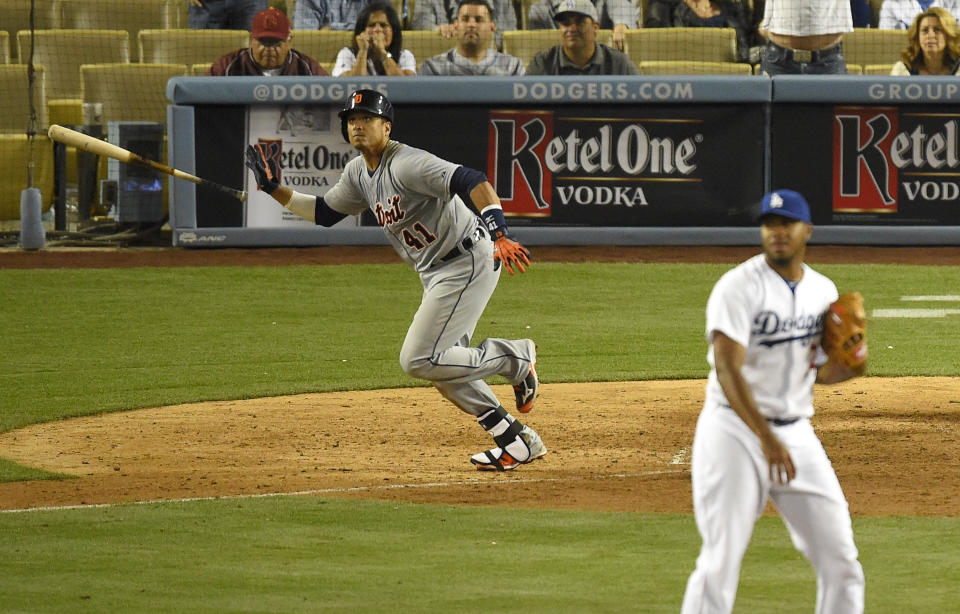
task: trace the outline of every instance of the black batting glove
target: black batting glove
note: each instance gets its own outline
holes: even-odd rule
[[[277,179],[279,172],[275,160],[271,158],[267,158],[262,148],[258,145],[248,145],[245,158],[245,164],[254,174],[258,188],[268,194],[272,194],[279,186]]]

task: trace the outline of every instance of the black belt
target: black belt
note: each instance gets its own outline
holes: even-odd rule
[[[766,421],[776,426],[787,426],[795,423],[801,419],[798,416],[793,418],[782,419],[778,418],[765,418]],[[733,410],[731,406],[723,404],[719,404],[723,407]]]
[[[786,59],[791,59],[800,63],[807,63],[816,62],[833,56],[842,53],[842,43],[838,43],[830,47],[818,50],[799,50],[781,46],[769,40],[767,44],[775,47],[783,51]]]
[[[478,227],[472,235],[466,237],[460,241],[446,254],[437,260],[436,264],[445,263],[469,252],[479,241],[483,235],[483,231]]]
[[[801,418],[795,417],[793,418],[784,419],[772,418],[765,418],[768,422],[776,426],[787,426],[795,423]]]

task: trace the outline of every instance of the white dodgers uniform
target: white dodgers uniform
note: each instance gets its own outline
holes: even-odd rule
[[[354,157],[346,166],[339,181],[322,197],[329,207],[340,213],[351,215],[370,209],[398,254],[418,272],[424,289],[421,304],[409,328],[400,353],[400,363],[406,374],[432,382],[444,396],[465,412],[477,416],[501,405],[483,378],[499,374],[511,382],[522,381],[536,359],[534,341],[488,338],[475,347],[469,345],[477,323],[498,283],[501,268],[493,259],[493,244],[475,212],[450,190],[451,177],[460,165],[446,161],[428,152],[390,140],[375,171],[368,170],[362,156]]]
[[[770,498],[781,514],[795,547],[811,562],[817,574],[817,614],[854,614],[864,611],[864,578],[853,536],[848,506],[835,472],[808,419],[813,415],[812,391],[818,369],[827,359],[820,346],[825,312],[838,295],[834,282],[804,264],[802,279],[793,287],[771,268],[761,253],[723,275],[712,291],[706,309],[706,334],[711,347],[707,358],[711,366],[704,407],[697,424],[692,453],[693,500],[697,525],[703,541],[696,567],[688,582],[682,610],[683,614],[731,613],[739,580],[740,566],[756,521]],[[761,412],[790,453],[797,475],[787,486],[772,481],[759,439],[731,408],[718,381],[712,347],[713,335],[720,331],[746,349],[742,372]]]

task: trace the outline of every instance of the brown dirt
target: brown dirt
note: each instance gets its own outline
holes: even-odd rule
[[[489,442],[471,418],[457,411],[431,388],[351,392],[193,404],[115,413],[30,426],[0,435],[0,456],[28,466],[74,475],[75,479],[0,484],[0,509],[293,492],[316,495],[421,502],[626,511],[690,512],[689,450],[703,397],[704,381],[683,381],[571,384],[545,384],[535,410],[524,420],[540,432],[551,452],[541,460],[508,474],[479,473],[466,460]],[[815,425],[836,468],[855,515],[960,516],[960,476],[955,469],[960,450],[960,389],[957,378],[863,378],[837,386],[818,387]],[[320,264],[338,262],[397,262],[393,253],[377,248],[322,248],[262,250],[100,250],[84,248],[78,250],[0,251],[0,268],[139,266]],[[568,261],[737,262],[756,252],[754,248],[537,248],[538,259]],[[960,248],[886,249],[811,246],[809,262],[872,262],[960,264]],[[508,387],[494,387],[503,399],[512,396]],[[542,364],[540,373],[549,381],[549,364]]]

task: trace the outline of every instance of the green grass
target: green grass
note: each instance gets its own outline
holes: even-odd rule
[[[700,543],[690,515],[567,512],[417,505],[282,497],[266,499],[223,500],[0,515],[0,592],[4,597],[4,611],[55,612],[374,612],[517,613],[596,612],[677,612]],[[960,524],[956,519],[857,519],[855,528],[869,585],[867,612],[948,612],[955,606],[954,588],[960,581],[955,544]],[[759,522],[745,561],[737,612],[808,612],[812,610],[816,582],[808,565],[792,548],[780,519],[766,516]],[[914,539],[889,540],[909,530]]]
[[[327,611],[358,612],[676,612],[700,543],[691,516],[559,512],[504,510],[279,497],[0,514],[0,610],[39,612]],[[200,400],[247,398],[300,392],[424,385],[403,375],[396,355],[421,294],[416,277],[402,265],[366,266],[63,270],[0,270],[0,316],[5,325],[0,344],[0,430],[72,416]],[[474,336],[535,337],[545,382],[705,377],[704,306],[713,283],[730,265],[539,263],[526,276],[504,277]],[[954,588],[960,584],[959,519],[856,518],[855,530],[868,580],[867,612],[956,612]],[[778,518],[761,519],[743,569],[737,612],[808,612],[813,609],[814,579],[808,564],[794,551]],[[937,320],[874,320],[870,322],[871,375],[958,375],[960,351],[955,332],[960,316]],[[945,305],[899,302],[902,295],[954,293],[960,286],[960,267],[832,265],[817,268],[835,279],[841,290],[860,289],[870,309]],[[0,481],[57,478],[0,460]]]
[[[401,372],[396,356],[421,294],[416,277],[402,265],[365,266],[55,270],[0,270],[0,310],[5,323],[0,390],[0,431],[42,421],[92,413],[212,399],[251,398],[293,393],[422,385]],[[523,277],[504,277],[474,336],[533,337],[538,341],[546,382],[705,377],[704,305],[714,280],[730,265],[650,264],[541,264]],[[960,346],[954,342],[958,317],[937,320],[878,320],[871,323],[871,375],[953,375],[960,369]],[[897,307],[902,294],[942,294],[944,288],[960,288],[960,267],[927,267],[831,265],[822,267],[843,289],[860,289],[870,307]]]

